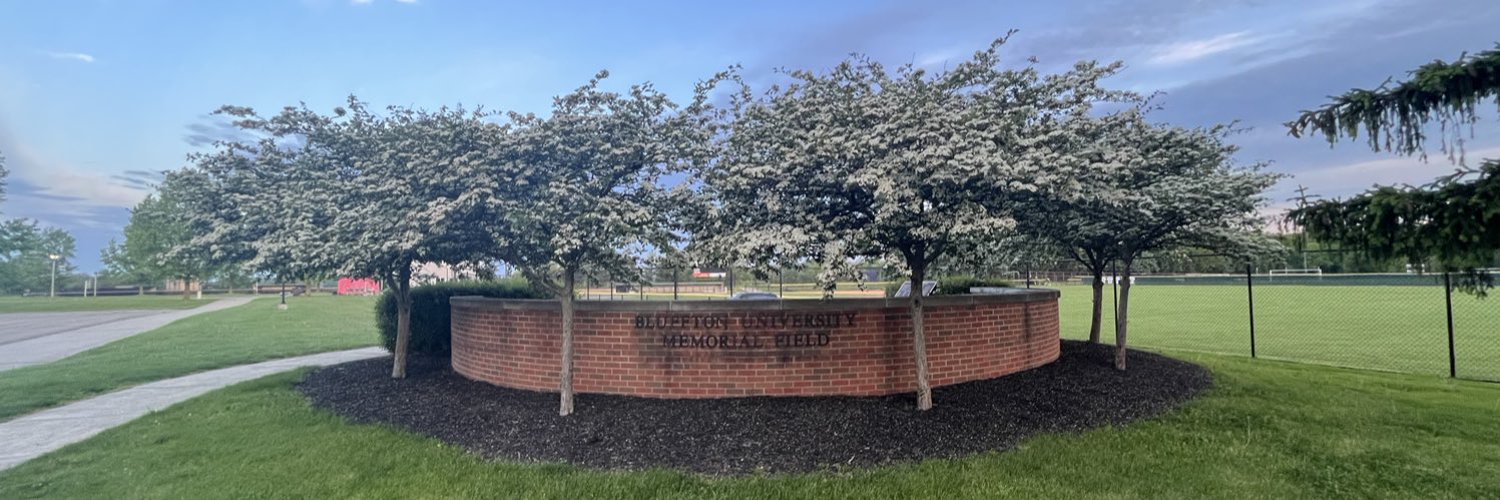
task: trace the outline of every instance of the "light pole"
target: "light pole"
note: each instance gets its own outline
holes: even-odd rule
[[[59,254],[49,254],[48,257],[51,261],[52,266],[51,281],[49,296],[49,298],[55,298],[56,294],[56,276],[57,264],[61,257]]]

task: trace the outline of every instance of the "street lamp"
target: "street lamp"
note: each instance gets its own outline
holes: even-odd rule
[[[52,266],[51,282],[49,296],[55,298],[56,294],[56,274],[58,261],[61,259],[61,255],[55,254],[49,254],[48,257],[51,260]]]

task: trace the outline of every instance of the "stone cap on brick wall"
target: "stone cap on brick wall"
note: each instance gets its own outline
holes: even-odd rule
[[[575,303],[575,310],[586,311],[686,312],[777,311],[781,310],[804,311],[840,311],[864,309],[909,308],[909,298],[835,298],[829,299],[731,300],[616,300],[612,301],[580,300]],[[1056,301],[1060,296],[1060,290],[1041,288],[1021,289],[1008,289],[1005,293],[933,296],[924,298],[924,306],[932,307]],[[453,307],[485,309],[535,309],[560,310],[561,302],[555,299],[505,299],[474,296],[457,296],[449,299]]]

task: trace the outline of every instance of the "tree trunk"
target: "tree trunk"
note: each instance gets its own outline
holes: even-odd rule
[[[923,283],[925,279],[925,263],[919,262],[911,262],[912,272],[911,281],[910,308],[911,323],[913,330],[913,349],[916,369],[917,401],[918,410],[929,410],[933,406],[930,383],[924,326],[923,297]]]
[[[397,329],[395,343],[393,350],[393,360],[392,377],[398,379],[404,379],[406,375],[407,357],[411,334],[411,306],[410,287],[411,267],[409,262],[402,265],[393,288],[397,307]]]
[[[1093,270],[1092,293],[1092,312],[1091,325],[1088,342],[1091,344],[1097,344],[1101,341],[1102,319],[1102,301],[1104,284],[1102,280],[1103,276],[1103,268],[1102,265]]]
[[[191,296],[191,280],[187,277],[181,277],[180,279],[182,283],[182,300],[188,300]]]
[[[575,271],[568,269],[564,271],[564,291],[561,298],[563,328],[560,381],[560,402],[559,415],[564,416],[570,415],[574,409],[573,376],[573,358],[574,344],[573,331]]]
[[[1116,369],[1123,371],[1127,369],[1128,314],[1130,293],[1132,287],[1131,278],[1131,261],[1125,260],[1123,272],[1118,277],[1120,290],[1119,305],[1116,314],[1116,348],[1115,365]]]

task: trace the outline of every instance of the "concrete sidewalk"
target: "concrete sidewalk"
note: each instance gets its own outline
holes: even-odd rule
[[[0,424],[0,472],[27,461],[174,404],[232,384],[304,366],[322,366],[389,355],[384,349],[377,347],[365,348],[316,354],[219,369],[145,384],[27,415]]]
[[[0,347],[0,371],[51,362],[124,338],[155,329],[183,318],[246,304],[252,300],[249,296],[219,299],[194,309],[167,311],[150,311],[140,315],[135,312],[124,312],[113,318],[103,317],[103,322],[80,322],[76,328],[59,331],[7,343]],[[104,314],[99,312],[81,313],[17,313],[13,322],[19,325],[45,321],[44,315],[90,317]]]

